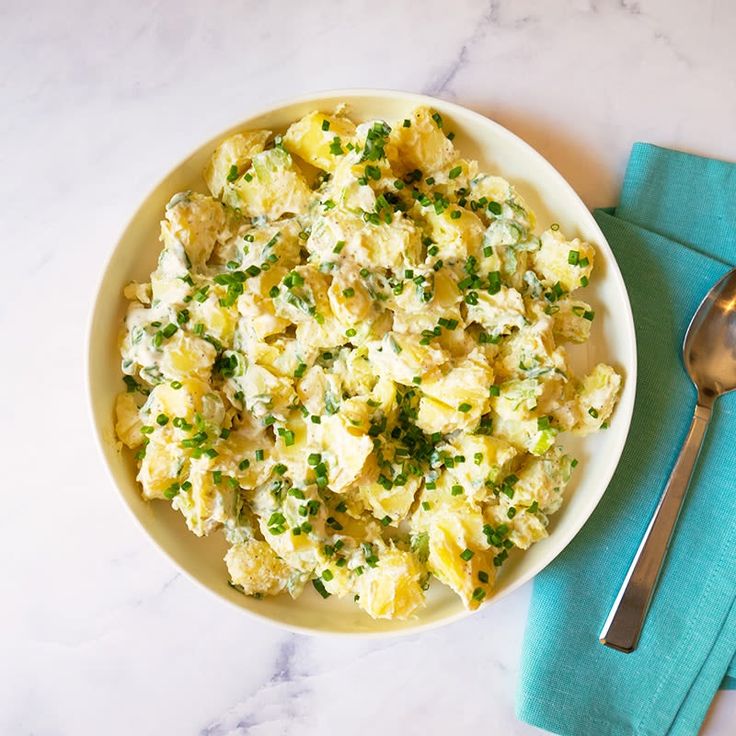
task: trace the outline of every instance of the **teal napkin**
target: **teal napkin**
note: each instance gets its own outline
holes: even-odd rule
[[[630,158],[619,205],[615,210],[597,210],[595,215],[615,254],[630,294],[637,333],[639,372],[636,403],[630,434],[616,473],[593,516],[564,552],[535,581],[523,652],[517,707],[519,719],[566,736],[696,735],[717,689],[734,685],[736,641],[736,392],[719,400],[637,651],[627,655],[599,645],[598,635],[653,512],[690,423],[696,396],[681,361],[681,345],[689,320],[709,288],[736,264],[736,165],[636,143]]]

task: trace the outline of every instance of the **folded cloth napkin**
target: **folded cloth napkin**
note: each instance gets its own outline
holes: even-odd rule
[[[596,511],[565,551],[535,579],[523,654],[517,708],[519,719],[559,734],[575,736],[696,735],[717,689],[734,685],[736,645],[736,392],[719,398],[637,651],[627,655],[600,645],[597,638],[667,480],[691,421],[697,395],[681,363],[681,345],[691,316],[710,287],[736,264],[736,165],[643,144],[635,144],[630,159],[618,208],[594,213],[614,252],[630,294],[637,336],[639,378],[632,426],[618,469]]]

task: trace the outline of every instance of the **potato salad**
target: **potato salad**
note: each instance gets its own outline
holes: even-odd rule
[[[267,130],[242,131],[220,142],[203,174],[208,193],[181,191],[169,201],[162,220],[158,264],[147,283],[130,283],[124,291],[129,304],[120,345],[125,386],[116,401],[116,433],[135,454],[143,498],[170,503],[195,536],[223,533],[229,545],[222,571],[245,596],[300,595],[307,585],[323,596],[348,596],[372,618],[403,619],[414,616],[434,579],[450,587],[471,610],[492,596],[495,578],[509,556],[547,536],[548,517],[559,509],[576,461],[557,444],[562,431],[586,434],[606,427],[622,383],[614,368],[600,363],[583,376],[572,375],[564,344],[586,342],[595,323],[593,308],[574,293],[591,281],[596,252],[590,243],[568,238],[557,225],[538,233],[534,216],[512,184],[461,155],[450,127],[436,111],[420,106],[404,120],[353,122],[345,109],[307,114],[279,135]]]

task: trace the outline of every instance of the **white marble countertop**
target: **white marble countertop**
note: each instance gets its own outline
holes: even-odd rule
[[[0,620],[0,733],[45,735],[248,734],[367,734],[542,733],[514,720],[513,697],[530,586],[467,621],[427,634],[382,642],[304,638],[261,624],[221,604],[177,573],[133,524],[103,471],[94,446],[86,408],[82,346],[96,279],[119,232],[139,201],[169,167],[202,141],[269,102],[319,89],[365,86],[422,91],[455,100],[493,117],[527,139],[555,164],[591,205],[614,204],[630,145],[639,139],[736,160],[736,49],[733,43],[736,8],[729,0],[692,2],[666,0],[490,1],[368,3],[361,0],[290,2],[41,1],[1,4],[0,140],[3,260],[6,265],[0,316],[4,337],[2,369],[4,391],[0,446],[5,460],[0,546],[4,584]],[[732,735],[736,718],[736,693],[719,694],[703,731],[710,736]]]

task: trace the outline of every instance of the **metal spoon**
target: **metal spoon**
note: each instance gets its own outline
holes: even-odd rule
[[[683,360],[689,375],[698,392],[697,403],[690,429],[661,498],[599,637],[602,644],[629,654],[636,648],[642,628],[703,441],[716,397],[736,389],[736,268],[721,279],[708,293],[701,303],[688,328],[683,345]]]

